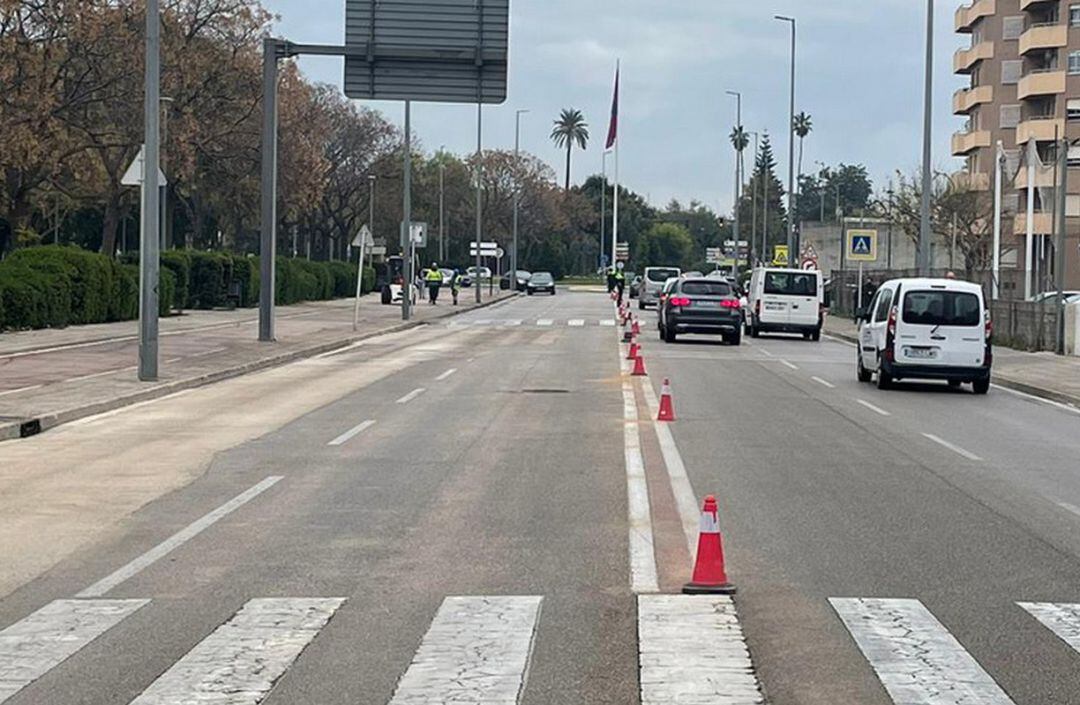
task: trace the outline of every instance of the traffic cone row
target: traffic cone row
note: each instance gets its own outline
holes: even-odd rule
[[[736,587],[730,583],[726,574],[722,540],[718,519],[718,507],[715,497],[710,495],[705,498],[701,516],[698,547],[691,581],[683,586],[684,594],[718,594],[731,595],[736,593]]]

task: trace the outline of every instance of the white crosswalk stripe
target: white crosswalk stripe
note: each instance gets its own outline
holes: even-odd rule
[[[129,705],[189,705],[193,703],[213,703],[217,705],[254,705],[262,701],[276,682],[325,625],[344,602],[345,598],[265,598],[249,600],[238,613],[195,646]]]
[[[1034,617],[1075,651],[1080,654],[1080,604],[1019,602],[1018,605]]]
[[[671,705],[677,703],[700,705],[756,705],[764,701],[732,599],[726,596],[656,595],[638,595],[641,705]]]
[[[552,319],[540,319],[535,323],[539,327],[551,327],[554,322]]]
[[[1012,701],[978,663],[920,601],[911,599],[830,598],[830,602],[894,702],[901,705],[1011,705]]]
[[[438,703],[453,703],[457,705],[516,705],[523,687],[531,654],[542,598],[537,596],[510,597],[447,597],[439,609],[412,662],[399,683],[389,705],[432,705]]]
[[[146,599],[97,599],[93,600],[58,600],[48,604],[24,619],[0,631],[0,703],[5,701],[148,603]]]
[[[615,321],[610,319],[601,319],[599,322],[600,326],[605,327],[615,327]]]
[[[568,321],[568,327],[584,327],[586,322],[582,319],[573,319]]]

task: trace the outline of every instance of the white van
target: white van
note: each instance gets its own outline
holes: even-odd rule
[[[945,380],[953,387],[972,382],[975,394],[986,394],[990,385],[992,358],[992,325],[982,288],[977,284],[950,279],[911,278],[886,281],[878,290],[870,306],[859,313],[857,372],[859,381],[869,382],[876,373],[878,387],[884,389],[901,379],[922,379]]]
[[[781,332],[800,333],[807,339],[816,341],[820,340],[824,311],[824,290],[821,272],[816,270],[769,268],[762,267],[754,270],[751,277],[747,296],[749,308],[746,323],[746,333],[756,338],[763,332]]]
[[[660,295],[667,280],[673,278],[681,277],[681,269],[676,267],[645,267],[640,289],[638,307],[643,310],[650,305],[655,305],[659,303]]]

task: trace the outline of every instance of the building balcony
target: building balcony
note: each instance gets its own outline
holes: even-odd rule
[[[1065,119],[1045,118],[1035,118],[1021,121],[1016,128],[1016,144],[1025,144],[1032,139],[1039,141],[1051,141],[1059,139],[1065,135]]]
[[[955,92],[953,98],[953,114],[960,115],[968,114],[975,107],[982,104],[991,103],[994,97],[994,90],[992,85],[984,85],[973,88],[967,88],[961,89]]]
[[[1033,232],[1037,235],[1048,235],[1053,233],[1053,214],[1036,212],[1033,219]],[[1014,219],[1014,234],[1020,236],[1025,235],[1027,230],[1027,219],[1025,210],[1021,208],[1016,215]]]
[[[1058,0],[1020,0],[1020,9],[1024,10],[1048,3],[1049,2],[1058,2]]]
[[[952,154],[955,156],[963,156],[979,148],[989,147],[991,143],[991,132],[984,130],[954,133],[952,140]]]
[[[971,73],[975,65],[981,61],[993,59],[995,47],[993,41],[983,41],[967,49],[961,49],[956,51],[954,55],[954,73],[961,74]]]
[[[1066,71],[1059,69],[1046,69],[1032,72],[1022,77],[1019,82],[1017,88],[1018,98],[1022,100],[1035,96],[1062,94],[1066,92]]]
[[[1036,50],[1056,49],[1068,46],[1068,25],[1060,23],[1035,24],[1020,35],[1019,42],[1019,54],[1022,56]]]
[[[952,175],[951,180],[953,184],[957,189],[969,191],[988,191],[990,188],[990,174],[978,172],[976,173],[962,172],[958,172]]]
[[[972,33],[974,25],[979,19],[996,14],[996,0],[977,0],[970,4],[959,7],[955,14],[955,32],[960,33]]]
[[[1037,167],[1031,170],[1034,174],[1034,186],[1038,188],[1053,188],[1055,185],[1055,177],[1053,165],[1046,165],[1041,167]],[[1018,169],[1013,185],[1017,189],[1024,189],[1028,188],[1028,179],[1029,169],[1025,164]]]

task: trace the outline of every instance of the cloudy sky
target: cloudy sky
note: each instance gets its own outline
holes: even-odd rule
[[[811,114],[815,130],[805,143],[804,171],[814,170],[816,161],[866,164],[876,182],[884,182],[897,168],[910,172],[918,167],[921,143],[925,2],[912,0],[512,0],[509,101],[485,109],[485,147],[512,147],[515,109],[531,110],[523,119],[523,148],[548,160],[561,175],[563,155],[548,139],[553,119],[564,106],[583,110],[594,137],[586,153],[574,153],[573,178],[578,181],[600,170],[602,144],[607,127],[615,60],[622,60],[621,169],[623,183],[661,204],[672,198],[699,200],[729,211],[733,188],[733,156],[727,136],[735,120],[735,101],[725,90],[743,92],[743,122],[749,130],[769,131],[785,181],[789,35],[787,25],[773,19],[774,14],[794,15],[799,20],[797,108]],[[935,163],[940,168],[959,168],[949,155],[949,136],[961,123],[951,115],[951,94],[962,83],[951,72],[952,52],[966,39],[952,33],[953,15],[959,0],[937,0],[935,86]],[[344,0],[263,0],[279,18],[277,33],[296,42],[333,44],[343,42]],[[470,152],[475,145],[475,106],[416,104],[413,110],[414,130],[426,148]],[[314,80],[341,85],[341,60],[305,57],[301,67]],[[372,103],[395,122],[402,119],[401,103]]]

